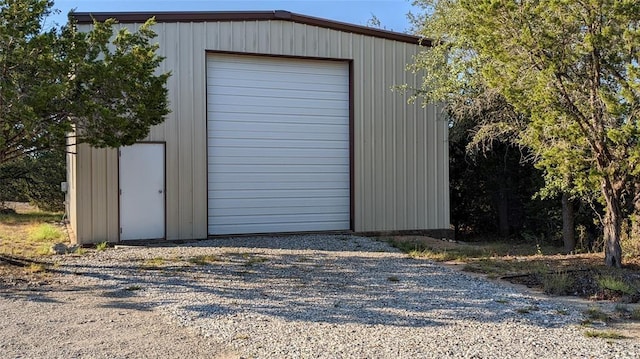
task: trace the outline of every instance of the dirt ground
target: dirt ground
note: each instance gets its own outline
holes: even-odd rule
[[[637,295],[632,298],[611,295],[604,297],[582,293],[577,295],[555,297],[574,305],[586,308],[599,308],[610,316],[611,320],[607,326],[625,336],[640,340],[640,321],[623,318],[619,308],[623,306],[629,310],[640,308]],[[560,254],[528,257],[524,258],[514,255],[511,259],[515,261],[526,261],[533,266],[538,265],[546,266],[551,271],[567,269],[570,273],[575,275],[584,286],[593,285],[593,273],[583,270],[587,268],[598,268],[603,266],[603,258],[601,253],[588,253],[567,256]],[[480,272],[470,271],[464,261],[456,260],[438,262],[442,265],[485,280],[498,281],[504,284],[508,284],[520,290],[539,296],[550,296],[543,291],[538,279],[533,275],[516,276],[490,275]],[[460,249],[481,249],[482,245],[471,243],[437,239],[423,236],[400,236],[394,237],[394,241],[420,245],[424,248],[429,248],[435,251],[454,251]],[[640,278],[640,258],[628,260],[623,271],[624,275],[633,277],[634,281]]]

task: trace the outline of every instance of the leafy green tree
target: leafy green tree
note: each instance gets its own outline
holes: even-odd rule
[[[66,161],[64,148],[55,150],[43,151],[10,162],[4,165],[0,165],[0,210],[5,201],[29,202],[46,211],[62,211],[64,207],[64,194],[61,190],[60,185],[65,180],[66,174],[65,167]]]
[[[620,244],[621,229],[624,218],[625,198],[635,197],[630,192],[640,173],[640,153],[638,117],[640,113],[640,2],[627,0],[526,0],[517,2],[504,0],[418,0],[426,10],[420,18],[420,32],[441,45],[416,57],[415,69],[426,69],[423,87],[415,94],[431,100],[448,100],[481,88],[497,92],[526,119],[526,123],[511,121],[493,121],[488,128],[493,131],[511,131],[516,134],[518,143],[530,149],[537,167],[544,171],[546,185],[543,194],[562,192],[588,200],[598,199],[604,208],[605,263],[611,266],[621,266],[622,255]]]
[[[502,237],[518,238],[555,239],[558,233],[559,220],[558,215],[558,201],[532,198],[543,182],[542,172],[534,168],[527,159],[528,155],[527,150],[512,143],[512,135],[505,133],[482,137],[478,136],[478,131],[486,130],[488,121],[518,116],[501,96],[485,91],[472,96],[458,99],[463,102],[455,101],[449,102],[446,107],[450,121],[449,136],[451,212],[452,223],[456,231],[456,237],[481,237],[488,234],[498,234]]]
[[[114,20],[94,24],[93,30],[86,32],[79,32],[71,16],[68,24],[60,28],[54,27],[45,29],[43,25],[54,3],[47,0],[0,0],[0,165],[32,156],[37,159],[39,152],[65,148],[67,134],[74,133],[77,142],[99,147],[117,147],[131,144],[145,137],[151,126],[161,123],[168,112],[166,83],[169,73],[157,74],[156,70],[163,59],[156,54],[158,45],[151,42],[155,35],[151,28],[153,21],[148,21],[133,34],[125,29],[115,32],[113,28]]]

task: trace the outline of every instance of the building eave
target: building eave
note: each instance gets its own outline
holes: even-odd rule
[[[102,22],[112,17],[120,23],[142,23],[153,17],[157,23],[170,22],[212,22],[235,21],[268,21],[273,20],[288,21],[346,32],[426,46],[431,47],[431,40],[417,36],[385,30],[303,15],[281,10],[273,11],[229,11],[207,12],[74,12],[70,14],[79,24],[90,24],[95,21]]]

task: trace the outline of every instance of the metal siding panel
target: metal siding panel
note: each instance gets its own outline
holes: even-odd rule
[[[193,184],[192,180],[193,172],[193,156],[192,145],[194,136],[193,126],[196,121],[194,114],[193,98],[197,95],[193,85],[194,72],[193,65],[193,31],[192,24],[181,24],[179,38],[179,53],[184,55],[180,57],[176,68],[179,72],[180,101],[177,105],[178,113],[178,149],[177,186],[174,190],[178,192],[178,207],[179,223],[178,238],[193,238],[191,223],[193,216]]]
[[[304,52],[305,56],[318,56],[320,55],[318,39],[318,27],[312,26],[306,26],[305,31],[306,29],[306,40],[304,48],[305,50]]]
[[[233,44],[234,44],[233,28],[232,23],[228,22],[221,22],[217,24],[218,28],[217,36],[218,48],[210,48],[215,49],[226,50],[230,51],[234,48]]]
[[[365,124],[366,115],[365,111],[366,95],[367,87],[365,83],[364,62],[365,60],[363,44],[358,36],[358,40],[352,41],[353,46],[351,48],[354,59],[353,61],[354,113],[354,166],[354,209],[355,231],[362,231],[366,230],[370,227],[366,212],[369,191],[368,180],[369,174],[365,171],[369,166],[365,166],[365,162],[369,160],[365,150],[367,140]]]
[[[265,49],[264,53],[280,54],[284,53],[284,45],[285,41],[284,36],[284,26],[276,26],[270,21],[268,22],[261,22],[261,25],[266,28],[260,31],[267,34],[263,35],[268,37],[268,43],[263,44],[261,45],[265,45]]]
[[[385,119],[384,126],[385,142],[383,160],[386,166],[384,176],[384,180],[386,184],[384,194],[383,194],[386,211],[385,218],[385,227],[392,227],[396,225],[396,204],[394,189],[396,186],[395,176],[396,172],[394,156],[396,143],[395,138],[395,129],[397,121],[396,110],[399,95],[395,92],[390,95],[390,101],[385,101],[384,112]],[[397,55],[396,42],[385,42],[384,58],[385,64],[384,69],[386,84],[396,85],[396,61]]]
[[[306,56],[307,52],[307,45],[306,47],[307,41],[307,25],[298,24],[293,22],[292,27],[292,31],[291,35],[293,38],[293,47],[290,55]]]
[[[260,34],[258,30],[258,21],[253,21],[251,22],[244,22],[243,37],[244,35],[244,44],[243,51],[246,52],[255,53],[259,52],[259,46]]]
[[[77,147],[75,143],[75,137],[70,136],[67,140],[69,145],[67,156],[67,180],[68,184],[67,203],[68,216],[69,224],[73,233],[72,238],[77,244],[78,223],[77,198]]]
[[[91,211],[92,196],[90,184],[91,178],[91,174],[90,147],[84,143],[77,146],[76,164],[77,163],[76,185],[77,197],[77,214],[78,222],[76,234],[78,243],[91,243],[92,239],[91,234],[91,226],[92,222]]]
[[[76,192],[76,216],[77,220],[76,235],[79,243],[96,243],[104,241],[117,242],[117,169],[110,166],[115,162],[112,158],[115,150],[111,149],[94,149],[84,143],[77,147],[75,188]]]
[[[167,217],[166,222],[167,229],[166,233],[167,239],[178,239],[180,236],[180,209],[179,178],[178,174],[180,150],[178,137],[179,129],[179,123],[182,118],[181,107],[182,80],[181,79],[184,75],[180,66],[181,57],[180,50],[180,35],[181,31],[179,28],[183,24],[168,23],[166,25],[165,38],[161,39],[161,48],[165,45],[168,49],[165,54],[165,59],[163,62],[167,68],[171,70],[172,75],[168,80],[167,85],[169,92],[168,96],[171,108],[171,112],[167,117],[162,126],[164,129],[164,137],[162,140],[166,141],[165,153],[166,169],[166,213]]]
[[[256,24],[256,32],[255,36],[257,43],[255,48],[256,52],[263,53],[278,53],[278,51],[273,49],[272,39],[271,35],[271,31],[272,27],[270,22],[258,21]]]
[[[426,114],[423,110],[423,114],[418,121],[418,129],[420,136],[418,152],[419,156],[417,183],[424,183],[424,186],[418,186],[417,198],[419,199],[417,205],[418,220],[417,224],[418,228],[433,228],[431,226],[437,213],[431,209],[436,199],[433,192],[432,187],[434,183],[433,179],[436,175],[437,167],[433,160],[438,152],[438,146],[436,141],[433,141],[433,136],[436,123],[431,115],[431,109],[427,108]]]
[[[106,185],[106,159],[103,152],[94,148],[91,152],[91,161],[92,165],[91,178],[91,183],[92,203],[91,207],[92,227],[91,235],[94,241],[102,241],[106,240],[106,225],[105,221],[106,209],[106,195],[105,191]]]
[[[245,27],[245,22],[230,22],[231,28],[230,36],[231,40],[231,46],[230,50],[238,52],[246,52],[246,39],[244,31]]]
[[[165,137],[166,126],[164,123],[159,125],[151,127],[148,138],[152,141],[162,141]],[[165,23],[160,23],[154,28],[158,35],[158,39],[167,39],[169,35],[167,32],[167,28],[171,29],[171,24]],[[158,50],[158,54],[163,57],[167,58],[170,54],[175,53],[175,49],[167,45],[171,42],[165,41],[167,44],[163,43]],[[158,72],[163,73],[167,72],[171,72],[172,68],[168,66],[168,62],[166,59],[160,64]],[[169,106],[171,106],[171,99],[169,99]],[[168,117],[172,116],[172,114],[169,114]],[[168,80],[171,81],[171,78]]]
[[[116,149],[105,149],[105,160],[106,178],[107,178],[105,190],[106,200],[106,212],[105,217],[107,230],[106,235],[107,241],[112,242],[117,242],[119,238],[119,230],[118,185],[118,153]]]
[[[376,198],[375,211],[375,220],[378,225],[384,228],[388,228],[387,217],[387,213],[394,210],[388,206],[385,200],[387,190],[390,188],[385,180],[385,176],[389,164],[384,160],[387,144],[387,133],[385,130],[385,122],[388,120],[385,115],[385,111],[387,104],[391,99],[391,91],[386,73],[388,67],[385,61],[385,40],[372,38],[373,46],[371,60],[371,74],[375,91],[375,101],[370,101],[373,107],[374,119],[375,157],[374,162],[376,169],[374,173],[376,185],[374,191]]]
[[[193,126],[192,153],[193,159],[192,190],[191,197],[193,202],[192,211],[192,217],[189,224],[191,228],[193,238],[206,238],[207,234],[207,147],[206,102],[206,68],[205,39],[201,36],[204,32],[197,28],[194,30],[193,45],[194,43],[192,62],[194,95],[192,99],[192,107],[194,123]],[[204,27],[200,23],[198,27]]]

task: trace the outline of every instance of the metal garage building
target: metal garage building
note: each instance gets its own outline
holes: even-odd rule
[[[97,149],[78,144],[68,159],[68,215],[77,243],[115,242],[144,239],[198,239],[213,235],[322,231],[382,232],[395,231],[447,232],[449,225],[447,125],[438,107],[407,104],[406,96],[391,90],[394,85],[415,85],[420,79],[404,69],[421,48],[417,37],[279,11],[271,12],[149,13],[75,13],[80,29],[91,26],[92,19],[115,18],[131,31],[150,17],[155,15],[160,54],[165,57],[161,70],[173,72],[168,84],[171,113],[163,124],[153,127],[146,141],[119,149]]]

